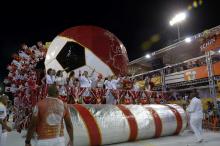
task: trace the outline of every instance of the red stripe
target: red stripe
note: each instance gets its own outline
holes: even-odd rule
[[[135,141],[137,137],[138,132],[138,128],[136,120],[134,116],[130,111],[130,110],[122,105],[117,105],[117,106],[124,114],[125,115],[128,122],[130,128],[130,132],[129,141]]]
[[[159,115],[158,114],[154,109],[150,107],[146,107],[146,110],[147,108],[153,117],[155,124],[155,136],[153,137],[160,137],[162,132],[162,122]]]
[[[93,116],[89,111],[88,109],[83,106],[79,104],[76,104],[72,105],[79,113],[81,116],[88,131],[89,136],[90,140],[90,145],[93,146],[100,146],[102,143],[101,134],[97,123]]]
[[[173,107],[169,105],[167,105],[171,110],[174,114],[176,118],[177,124],[177,126],[174,134],[177,135],[179,134],[182,128],[182,118],[180,114],[177,109],[176,109]]]

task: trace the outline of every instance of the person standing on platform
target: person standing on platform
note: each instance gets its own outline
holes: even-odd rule
[[[95,71],[95,69],[94,69],[89,77],[88,71],[84,71],[82,75],[81,76],[81,71],[79,71],[79,77],[80,87],[87,88],[91,88],[92,84],[92,81],[93,75]]]
[[[202,134],[202,127],[203,111],[202,104],[197,91],[195,89],[191,95],[192,99],[189,106],[187,108],[187,112],[189,112],[190,116],[190,125],[197,139],[197,142],[201,143],[203,141]]]
[[[68,146],[73,146],[73,126],[72,124],[70,114],[67,105],[57,98],[58,96],[58,91],[55,85],[52,85],[48,87],[48,97],[38,102],[34,109],[30,125],[27,134],[25,142],[26,146],[31,146],[31,139],[33,135],[33,134],[36,130],[38,140],[36,146],[65,146],[64,130],[63,119],[65,122],[67,131],[69,135],[70,140]]]
[[[8,96],[3,94],[3,95],[0,96],[0,146],[6,146],[7,130],[9,133],[12,129],[7,125],[7,112],[6,112],[7,110]]]

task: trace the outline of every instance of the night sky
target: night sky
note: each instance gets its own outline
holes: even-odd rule
[[[124,44],[127,50],[130,61],[144,55],[149,52],[162,48],[175,41],[177,37],[177,28],[169,26],[169,20],[173,17],[175,13],[183,10],[187,10],[188,6],[193,4],[193,0],[110,0],[102,0],[98,1],[92,0],[72,0],[68,1],[64,0],[55,1],[35,1],[29,0],[29,2],[20,2],[8,1],[0,6],[0,56],[1,60],[0,65],[0,81],[7,75],[6,66],[12,61],[11,54],[16,53],[22,43],[26,43],[31,46],[40,40],[44,42],[53,40],[56,36],[58,34],[67,28],[79,25],[94,25],[102,27],[114,33]],[[187,19],[181,24],[181,37],[192,35],[215,26],[220,25],[219,13],[219,5],[217,0],[203,0],[202,6],[199,4],[199,0],[197,0],[198,4],[197,8],[192,7],[192,8],[188,13]],[[149,45],[149,42],[154,35],[157,39]]]

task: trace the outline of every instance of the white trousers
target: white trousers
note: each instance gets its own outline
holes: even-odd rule
[[[58,137],[60,138],[55,138],[43,140],[37,140],[37,142],[36,146],[65,146],[65,138],[63,137]]]
[[[6,146],[7,132],[3,132],[5,133],[0,133],[0,146]]]
[[[202,118],[190,117],[190,125],[198,141],[202,140]]]

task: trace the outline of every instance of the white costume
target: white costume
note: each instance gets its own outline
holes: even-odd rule
[[[26,52],[20,51],[19,54],[20,57],[25,59],[30,60],[30,56],[25,53]]]
[[[59,95],[61,95],[65,96],[67,92],[66,91],[65,85],[67,84],[66,78],[62,77],[56,77],[55,81],[58,86],[59,86],[58,91],[59,89]]]
[[[84,77],[86,76],[81,76],[79,77],[80,87],[90,88],[92,84],[92,80],[89,78]]]
[[[112,89],[117,89],[119,87],[119,83],[120,79],[119,77],[116,81],[116,79],[112,79],[111,81]]]
[[[190,114],[190,124],[192,129],[195,134],[196,138],[197,138],[198,142],[202,141],[202,124],[203,114],[203,110],[201,100],[195,97],[191,100],[189,107],[188,106],[187,110]]]
[[[113,88],[111,82],[112,81],[106,80],[105,80],[104,84],[106,89],[112,89]]]
[[[7,132],[2,130],[2,126],[0,123],[0,146],[6,146],[6,144]],[[4,120],[5,119],[7,115],[6,111],[6,107],[0,102],[0,120]]]
[[[57,85],[62,85],[63,86],[67,84],[67,82],[65,78],[63,77],[56,77],[55,81]]]
[[[54,84],[55,78],[55,76],[51,76],[47,74],[46,77],[46,84],[51,84],[49,85]]]
[[[54,138],[43,140],[38,140],[36,146],[65,146],[65,138],[63,137],[57,137],[59,138]]]
[[[137,84],[139,83],[135,83],[133,86],[132,90],[137,91],[141,90],[140,89],[139,85]]]
[[[79,82],[77,78],[70,78],[68,84],[70,87],[78,87],[79,86]]]

